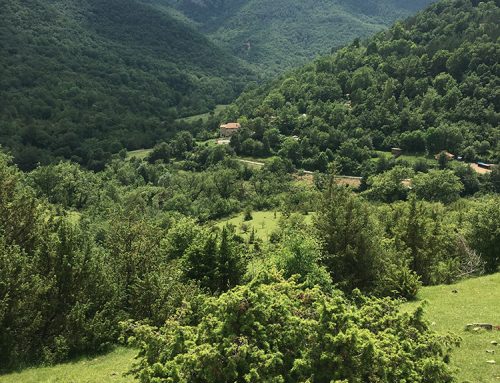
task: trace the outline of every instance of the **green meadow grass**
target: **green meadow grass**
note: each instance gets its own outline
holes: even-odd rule
[[[177,119],[176,121],[181,122],[185,121],[183,122],[191,123],[196,122],[201,119],[201,120],[206,121],[210,116],[210,112],[209,112],[207,113],[206,113],[190,116]],[[213,111],[214,115],[217,115],[224,111],[229,105],[224,105],[220,104],[222,105],[217,105]]]
[[[428,302],[425,306],[426,316],[431,323],[431,327],[436,331],[443,334],[450,332],[457,334],[462,338],[461,346],[452,353],[451,365],[457,369],[458,382],[483,383],[500,383],[500,346],[495,346],[490,343],[496,340],[500,345],[500,331],[485,331],[473,332],[463,331],[468,323],[491,323],[495,325],[500,325],[500,272],[493,275],[470,279],[451,285],[424,287],[419,294],[417,302],[408,303],[407,308],[414,308],[424,300]],[[497,364],[488,364],[488,360],[494,360]],[[487,350],[494,350],[493,354],[487,352]]]
[[[397,158],[397,160],[403,161],[407,163],[412,166],[418,161],[425,160],[428,166],[428,167],[432,168],[437,166],[437,160],[432,155],[428,155],[424,153],[416,153],[414,154],[404,153]],[[375,151],[378,157],[372,160],[376,160],[381,157],[384,157],[389,160],[394,156],[389,152],[379,151]]]
[[[153,149],[151,148],[147,149],[141,149],[127,152],[127,158],[129,158],[129,159],[134,157],[140,159],[144,159],[150,154]]]
[[[277,230],[279,220],[282,215],[280,212],[266,211],[256,211],[252,213],[252,219],[248,221],[244,221],[244,212],[230,219],[219,222],[217,225],[221,227],[227,224],[234,225],[236,229],[236,233],[248,240],[253,227],[255,231],[255,237],[265,241],[269,240],[270,235]],[[246,230],[243,229],[246,225]]]
[[[254,211],[252,214],[252,219],[248,221],[244,221],[244,212],[232,218],[218,222],[217,226],[222,228],[226,224],[234,225],[236,229],[236,233],[246,239],[248,239],[253,228],[255,232],[255,237],[264,241],[268,241],[272,233],[278,229],[279,223],[282,216],[282,212],[266,211]],[[311,223],[313,214],[307,214],[309,215],[304,215],[305,223]]]
[[[76,361],[48,367],[29,368],[20,372],[0,376],[0,383],[138,383],[132,376],[123,376],[130,369],[137,351],[125,348],[118,348],[106,355],[89,358],[80,359]]]

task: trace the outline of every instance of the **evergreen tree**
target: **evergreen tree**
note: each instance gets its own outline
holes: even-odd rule
[[[161,381],[185,383],[198,382],[300,382],[320,383],[329,382],[367,382],[388,383],[408,381],[423,383],[451,383],[453,379],[447,360],[450,344],[457,344],[454,336],[441,337],[430,331],[420,308],[412,313],[403,313],[396,302],[386,299],[366,298],[356,291],[353,301],[346,300],[338,290],[328,294],[317,287],[307,288],[292,281],[286,281],[269,272],[263,278],[269,283],[261,283],[257,280],[231,290],[219,296],[206,299],[198,311],[184,310],[160,328],[142,325],[126,326],[133,333],[132,342],[141,349],[141,358],[133,370],[142,383]]]
[[[492,273],[496,272],[500,265],[500,205],[500,198],[496,197],[492,201],[486,202],[476,211],[471,214],[470,227],[470,239],[472,246],[481,256],[485,263],[485,268],[487,272]]]
[[[217,244],[217,238],[215,234],[211,233],[207,233],[200,238],[199,236],[187,249],[182,259],[183,272],[186,278],[187,278],[199,281],[200,285],[201,286],[208,289],[214,293],[220,286],[217,277],[217,265],[218,267],[217,256],[218,251]]]
[[[355,288],[368,289],[374,286],[377,279],[380,251],[378,243],[379,238],[377,228],[366,203],[352,193],[349,189],[336,184],[333,174],[324,193],[315,221],[315,229],[323,245],[324,256],[323,262],[332,275],[334,283],[339,283],[347,290]]]
[[[217,255],[217,273],[216,277],[217,279],[218,291],[222,292],[226,291],[235,286],[240,282],[241,274],[242,274],[241,265],[238,254],[230,238],[230,234],[225,226],[222,231],[220,243]]]

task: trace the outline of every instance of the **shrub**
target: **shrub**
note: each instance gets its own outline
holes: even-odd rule
[[[254,282],[236,288],[218,297],[206,300],[198,314],[186,309],[175,319],[170,320],[161,328],[125,324],[124,328],[134,335],[130,340],[141,349],[141,358],[134,370],[141,382],[251,382],[385,382],[408,381],[424,383],[449,382],[453,380],[446,362],[448,349],[455,339],[451,337],[440,337],[430,331],[422,316],[422,308],[412,314],[401,313],[398,304],[391,300],[367,298],[356,292],[354,301],[349,302],[337,290],[330,296],[317,288],[305,288],[294,282],[270,277],[270,284]]]
[[[251,221],[253,219],[252,215],[252,211],[249,209],[245,209],[244,214],[244,221]]]
[[[436,202],[450,203],[456,201],[459,197],[464,187],[459,178],[450,170],[432,170],[427,173],[419,173],[413,178],[412,185],[414,192],[418,198]]]

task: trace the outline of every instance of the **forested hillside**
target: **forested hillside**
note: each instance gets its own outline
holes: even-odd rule
[[[149,147],[172,136],[175,130],[187,128],[174,122],[176,117],[207,112],[218,104],[231,102],[251,80],[265,77],[301,63],[317,54],[383,28],[392,21],[414,11],[429,1],[342,2],[334,3],[313,1],[307,4],[299,1],[274,2],[176,2],[161,0],[142,2],[137,0],[81,1],[16,0],[2,2],[2,23],[0,31],[0,66],[2,73],[0,84],[0,144],[10,149],[23,170],[64,158],[72,160],[92,169],[101,169],[120,148],[134,149]]]
[[[381,1],[341,0],[324,1],[320,0],[240,0],[232,1],[204,0],[200,1],[186,0],[156,0],[156,2],[167,3],[189,18],[215,41],[233,52],[233,54],[251,63],[259,72],[267,77],[281,73],[283,70],[303,64],[319,54],[325,54],[350,42],[356,38],[368,36],[387,27],[394,22],[416,12],[432,2],[432,0],[385,0]]]
[[[164,16],[165,3],[128,0],[98,1],[20,0],[1,3],[6,22],[1,25],[1,69],[0,142],[13,150],[14,158],[0,147],[0,375],[18,370],[103,354],[118,345],[139,351],[130,373],[140,383],[284,382],[289,383],[417,383],[494,382],[498,378],[495,325],[495,294],[472,291],[475,287],[442,287],[451,297],[440,306],[449,315],[427,319],[425,306],[403,306],[403,302],[417,299],[422,286],[444,285],[500,271],[500,190],[499,141],[500,1],[444,0],[366,41],[355,40],[346,47],[264,85],[253,84],[231,105],[219,105],[216,112],[181,119],[176,116],[231,97],[249,73],[179,19],[186,16]],[[111,356],[112,371],[93,361],[84,365],[81,381],[113,380],[124,365]],[[240,123],[229,140],[219,138],[221,120]],[[464,320],[485,324],[463,336]],[[73,369],[62,381],[82,374]],[[472,311],[467,304],[477,300]]]
[[[230,102],[241,91],[249,72],[235,59],[218,48],[202,35],[164,12],[135,0],[81,1],[16,0],[1,2],[0,45],[0,144],[12,149],[18,163],[24,168],[31,168],[38,162],[45,163],[56,158],[68,158],[93,168],[100,168],[109,158],[109,154],[126,147],[130,149],[151,146],[160,138],[166,139],[174,128],[173,120],[179,115],[208,111],[217,104]]]
[[[497,163],[500,157],[499,143],[500,99],[499,66],[500,59],[499,28],[500,10],[498,2],[448,1],[440,2],[402,23],[398,22],[389,31],[381,33],[363,43],[356,41],[333,55],[323,57],[269,85],[251,90],[241,96],[235,106],[227,110],[229,119],[239,118],[245,128],[232,138],[232,145],[239,154],[256,156],[277,153],[291,160],[297,167],[325,171],[327,163],[335,159],[344,174],[362,175],[375,171],[372,157],[378,157],[377,152],[399,147],[409,154],[416,153],[433,156],[441,151],[446,150],[469,161],[480,160]]]

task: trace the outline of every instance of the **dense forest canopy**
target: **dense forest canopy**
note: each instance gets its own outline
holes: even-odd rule
[[[242,64],[192,28],[156,8],[136,0],[76,1],[2,1],[2,22],[0,26],[0,67],[2,73],[0,83],[0,144],[12,149],[18,163],[25,169],[60,158],[70,159],[95,169],[102,168],[102,164],[109,160],[109,153],[115,153],[123,147],[130,149],[153,146],[157,140],[168,138],[176,128],[174,121],[177,116],[204,112],[211,109],[218,103],[228,103],[241,91],[250,73]]]
[[[288,74],[268,85],[249,90],[241,96],[234,107],[228,110],[228,119],[239,118],[244,127],[231,142],[238,153],[256,156],[277,153],[292,160],[296,166],[312,170],[324,170],[329,161],[336,160],[342,167],[343,174],[361,175],[370,170],[374,150],[385,151],[397,146],[407,153],[427,153],[432,156],[446,150],[469,161],[479,160],[496,163],[500,157],[500,89],[499,78],[500,46],[498,42],[500,10],[497,2],[473,2],[465,1],[442,1],[402,23],[398,22],[391,29],[363,42],[358,40],[332,55],[319,58],[312,63]],[[280,142],[273,138],[280,134],[287,138]],[[292,139],[295,134],[300,140]]]
[[[155,0],[155,2],[168,4],[194,22],[200,30],[206,33],[215,41],[252,65],[261,74],[267,76],[279,74],[284,70],[303,64],[318,55],[327,53],[348,43],[357,37],[365,37],[385,28],[396,20],[414,13],[429,4],[433,0],[387,0],[379,1],[339,0],[331,1],[305,0],[230,0],[204,0],[200,1],[186,0]]]

